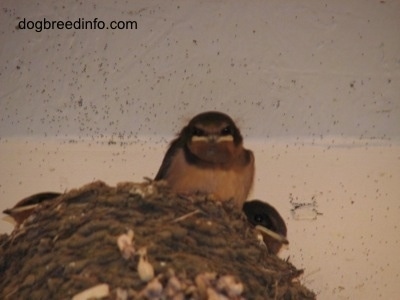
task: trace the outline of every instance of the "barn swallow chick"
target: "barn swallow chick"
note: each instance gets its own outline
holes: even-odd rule
[[[240,208],[250,192],[253,183],[254,171],[254,157],[253,152],[244,148],[242,135],[232,119],[224,113],[211,111],[196,115],[181,131],[177,138],[172,141],[166,153],[161,166],[154,180],[166,180],[172,191],[178,194],[205,194],[216,200],[222,201],[232,199]]]
[[[60,193],[50,192],[42,192],[28,197],[23,199],[16,204],[13,208],[4,210],[2,213],[7,214],[13,218],[18,225],[22,224],[33,212],[37,206],[45,201],[51,200],[61,195]]]
[[[271,253],[276,254],[278,253],[283,243],[284,245],[289,243],[286,237],[287,233],[287,229],[284,221],[276,209],[270,205],[266,203],[259,200],[253,200],[244,203],[243,210],[249,222],[260,232],[263,237],[264,242],[268,248]]]

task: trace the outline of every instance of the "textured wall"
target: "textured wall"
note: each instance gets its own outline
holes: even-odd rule
[[[252,197],[268,201],[278,209],[288,224],[290,247],[280,254],[306,270],[303,282],[318,293],[320,299],[396,299],[400,291],[398,284],[400,263],[396,258],[399,252],[400,142],[400,1],[388,1],[119,1],[13,1],[3,0],[0,4],[0,210],[5,209],[27,195],[46,190],[63,191],[100,179],[110,184],[155,175],[168,142],[193,115],[201,111],[217,109],[230,114],[237,122],[245,138],[245,146],[255,151],[257,171]],[[137,21],[137,30],[29,30],[16,28],[24,18],[28,21],[50,20],[55,21],[94,21]],[[3,215],[0,221],[0,232],[11,232],[12,226]]]
[[[96,138],[103,135],[113,135],[130,139],[139,135],[167,135],[178,130],[185,119],[198,112],[209,109],[223,110],[238,118],[251,137],[317,137],[329,135],[340,135],[358,138],[400,139],[399,97],[400,91],[400,42],[398,37],[400,5],[398,1],[243,1],[133,1],[79,1],[66,4],[55,1],[2,1],[1,24],[1,104],[0,136],[24,135],[68,137],[72,135]],[[33,30],[16,30],[17,23],[25,18],[32,21],[42,20],[75,21],[81,18],[92,21],[96,17],[107,24],[111,21],[136,20],[138,30],[44,30],[38,33]]]

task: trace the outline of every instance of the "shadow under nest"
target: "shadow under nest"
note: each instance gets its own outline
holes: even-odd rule
[[[108,290],[103,294],[87,296],[104,299],[308,299],[315,299],[315,294],[302,285],[297,278],[303,273],[288,262],[268,253],[266,247],[257,240],[255,231],[248,222],[244,214],[229,201],[220,203],[208,200],[203,197],[193,198],[183,198],[169,193],[167,188],[160,183],[121,183],[114,187],[110,187],[101,182],[95,182],[79,189],[73,190],[39,206],[31,217],[9,235],[0,235],[0,299],[86,299],[73,296],[100,284]],[[139,263],[144,257],[154,272],[154,278],[143,279],[139,271]],[[125,254],[116,241],[123,235],[130,236],[132,243]],[[140,249],[147,249],[146,256],[139,255]]]

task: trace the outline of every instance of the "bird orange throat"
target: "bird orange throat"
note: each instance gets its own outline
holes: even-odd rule
[[[201,140],[196,139],[192,139],[192,141],[188,143],[188,148],[192,154],[198,157],[201,161],[221,165],[222,168],[224,164],[230,165],[240,154],[240,148],[242,147],[237,147],[230,141],[221,140],[217,142],[212,142]]]

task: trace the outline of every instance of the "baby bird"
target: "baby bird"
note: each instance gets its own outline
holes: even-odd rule
[[[172,141],[167,151],[157,174],[154,180],[166,180],[173,192],[184,195],[191,194],[205,194],[218,201],[233,199],[237,206],[241,208],[252,187],[254,175],[254,157],[253,152],[244,148],[242,135],[232,119],[227,115],[220,112],[211,111],[198,114],[182,129],[177,138]]]
[[[249,223],[253,225],[260,232],[263,237],[264,242],[270,253],[277,254],[281,248],[283,244],[290,244],[286,238],[287,233],[287,229],[286,225],[284,221],[276,209],[267,203],[263,202],[259,200],[253,200],[244,203],[243,207],[243,211],[245,214]]]
[[[43,193],[38,193],[25,198],[19,201],[13,208],[4,210],[3,213],[8,215],[12,217],[15,221],[18,226],[23,223],[25,219],[26,219],[32,214],[35,209],[39,204],[56,198],[61,195],[61,193],[51,192],[41,192]]]

